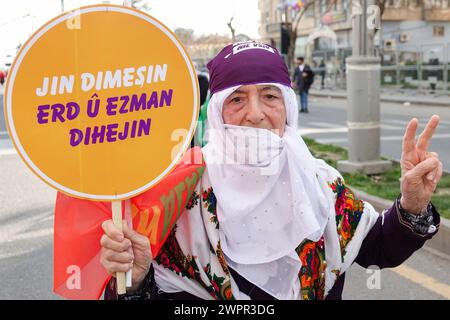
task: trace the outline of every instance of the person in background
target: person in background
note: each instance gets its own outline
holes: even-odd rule
[[[209,82],[207,74],[206,74],[202,72],[198,72],[197,76],[198,76],[199,87],[200,91],[200,106],[203,106],[206,100],[208,94],[208,90]]]
[[[6,72],[4,72],[1,68],[0,70],[0,85],[3,85],[5,81],[6,76]]]
[[[314,73],[309,66],[310,65],[305,64],[303,57],[298,57],[296,62],[297,66],[295,69],[294,76],[292,82],[292,86],[298,89],[300,99],[300,103],[301,107],[300,112],[308,113],[308,93],[311,86],[314,80]]]
[[[431,69],[433,70],[429,70],[429,75],[430,87],[431,91],[430,93],[434,94],[436,90],[436,88],[438,77],[438,73],[437,69]],[[431,55],[430,59],[429,60],[429,65],[432,66],[438,66],[439,64],[439,59],[436,55],[434,51],[431,51],[430,55]]]

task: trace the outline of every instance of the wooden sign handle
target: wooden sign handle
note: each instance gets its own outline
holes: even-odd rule
[[[113,201],[112,204],[113,220],[114,224],[118,227],[121,232],[122,230],[122,208],[121,201]],[[118,272],[116,273],[116,277],[117,293],[120,294],[125,294],[126,292],[126,273],[122,272]],[[125,0],[123,4],[123,5],[128,7],[132,7],[131,1],[129,0]]]
[[[112,216],[114,225],[122,232],[122,208],[121,201],[112,201]],[[117,293],[120,294],[125,294],[126,292],[126,283],[125,272],[118,272],[116,273],[116,277]]]

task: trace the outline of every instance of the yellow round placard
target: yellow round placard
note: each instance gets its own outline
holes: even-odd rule
[[[50,21],[41,28],[22,46],[10,71],[5,91],[5,114],[10,135],[19,154],[33,172],[46,182],[58,190],[75,197],[96,200],[117,200],[129,198],[152,187],[171,171],[188,147],[196,125],[199,107],[199,97],[196,72],[186,51],[171,31],[159,21],[148,15],[131,8],[111,5],[96,5],[78,9],[61,15]]]

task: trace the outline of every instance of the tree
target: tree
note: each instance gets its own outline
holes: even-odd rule
[[[315,2],[319,2],[319,0],[313,0],[293,1],[289,1],[283,0],[283,7],[285,16],[287,21],[288,14],[293,12],[292,19],[291,27],[289,30],[289,37],[290,39],[288,49],[288,60],[290,65],[293,66],[294,56],[295,54],[296,42],[298,34],[298,29],[301,20],[305,13]]]
[[[195,33],[192,34],[192,38],[188,37],[183,40],[180,36],[180,30],[176,28],[175,32],[180,39],[186,47],[191,58],[198,61],[202,60],[201,64],[206,62],[217,54],[223,47],[231,42],[231,38],[227,35],[213,34],[203,34],[199,36],[195,35]],[[238,40],[240,35],[236,35],[236,40]],[[192,31],[189,29],[181,29],[186,31]],[[241,36],[245,37],[244,35]]]
[[[288,60],[291,66],[293,66],[296,44],[300,22],[307,10],[311,8],[314,3],[320,4],[321,0],[282,0],[281,9],[283,9],[287,20],[290,13],[292,17],[291,27],[289,31],[290,35],[290,39],[288,49]],[[384,11],[386,0],[376,0],[376,4],[380,10],[380,16],[380,21]],[[328,13],[335,4],[337,0],[328,0],[327,11]]]
[[[193,29],[177,28],[174,31],[174,32],[183,44],[187,46],[192,45],[194,42],[194,31]]]
[[[141,0],[131,0],[131,5],[132,7],[142,11],[147,11],[151,10],[151,7],[149,6],[147,1]]]

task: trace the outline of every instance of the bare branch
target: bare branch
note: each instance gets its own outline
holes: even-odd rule
[[[231,32],[232,37],[232,41],[235,42],[235,28],[233,28],[232,24],[232,20],[233,22],[234,17],[231,17],[230,21],[227,24],[227,25]]]
[[[294,18],[294,26],[293,30],[296,34],[297,30],[297,29],[301,20],[301,19],[306,11],[307,11],[310,6],[316,2],[320,2],[316,0],[317,1],[311,1],[306,4],[302,9],[297,12]]]
[[[380,17],[379,15],[380,22],[381,22],[384,11],[385,10],[386,0],[377,0],[376,3],[380,11]],[[379,29],[375,29],[374,32],[374,36],[379,30]]]
[[[380,20],[383,15],[385,7],[386,1],[387,0],[377,0],[376,3],[377,7],[378,6],[380,10]]]

